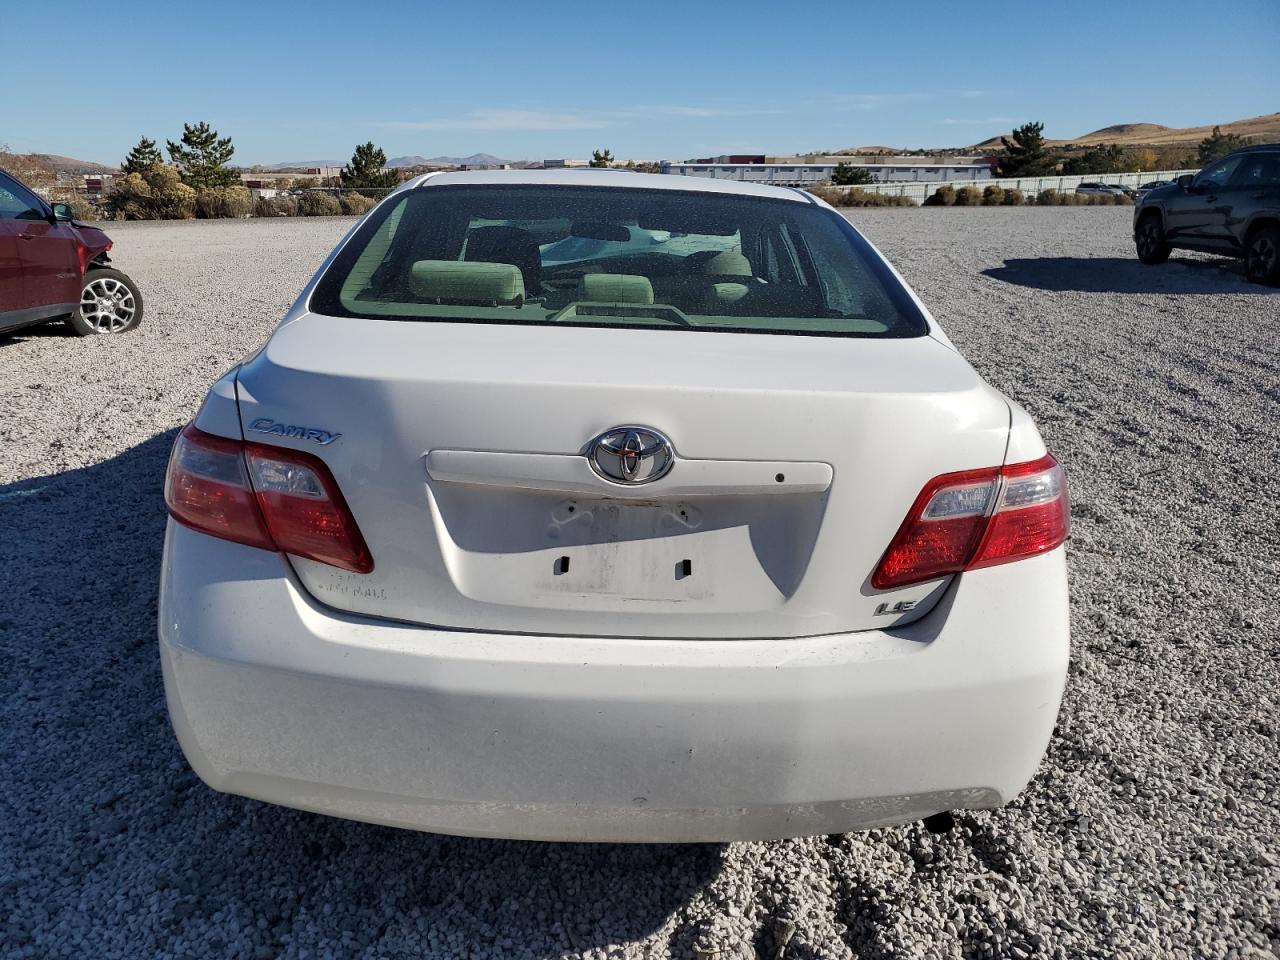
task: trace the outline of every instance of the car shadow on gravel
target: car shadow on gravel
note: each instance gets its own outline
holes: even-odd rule
[[[1042,290],[1064,292],[1147,294],[1223,293],[1242,294],[1280,294],[1280,289],[1249,283],[1246,279],[1241,261],[1225,258],[1175,258],[1160,266],[1148,266],[1133,258],[1101,257],[1044,257],[1006,260],[1004,266],[983,270],[982,275],[1010,284]]]
[[[0,914],[13,918],[0,934],[47,956],[50,932],[92,944],[99,955],[125,945],[120,955],[182,954],[194,949],[220,956],[272,957],[301,950],[381,954],[379,948],[416,942],[424,955],[560,955],[642,940],[667,927],[678,952],[692,954],[690,927],[674,919],[723,870],[724,845],[597,845],[478,840],[417,833],[335,819],[212,792],[191,773],[169,728],[156,649],[157,593],[165,517],[161,482],[175,431],[167,431],[104,462],[0,486],[0,564],[7,588],[0,592],[0,810]],[[47,457],[54,464],[63,454],[55,447]],[[80,894],[61,895],[68,883]]]
[[[0,351],[9,346],[35,339],[41,340],[52,339],[73,339],[78,337],[65,321],[54,321],[39,324],[34,326],[21,328],[7,333],[0,333]]]

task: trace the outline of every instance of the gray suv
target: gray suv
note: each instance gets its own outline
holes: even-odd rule
[[[1249,146],[1209,165],[1194,175],[1183,175],[1177,182],[1151,190],[1135,206],[1134,235],[1138,258],[1145,264],[1163,264],[1174,248],[1193,250],[1244,258],[1247,277],[1254,282],[1280,286],[1280,144]]]

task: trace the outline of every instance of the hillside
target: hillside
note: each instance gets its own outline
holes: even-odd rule
[[[100,173],[108,173],[115,172],[115,167],[98,163],[60,155],[38,154],[26,155],[31,163],[49,168],[61,174]]]
[[[1179,128],[1173,128],[1153,123],[1129,123],[1108,126],[1072,139],[1046,139],[1047,145],[1063,147],[1096,145],[1104,143],[1125,146],[1194,146],[1212,133],[1213,125]],[[1280,142],[1280,112],[1219,124],[1222,132],[1251,138],[1256,142]],[[1001,147],[1000,135],[977,143],[973,149],[980,152]]]
[[[1084,144],[1099,142],[1109,143],[1124,140],[1132,141],[1141,137],[1143,142],[1148,142],[1149,138],[1168,134],[1173,128],[1153,123],[1129,123],[1108,126],[1076,138],[1075,143]]]

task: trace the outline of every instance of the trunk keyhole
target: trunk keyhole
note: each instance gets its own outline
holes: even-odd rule
[[[567,556],[561,556],[555,561],[554,568],[554,574],[557,576],[567,574],[571,559]]]
[[[676,564],[675,571],[675,579],[680,580],[688,577],[692,575],[692,563],[690,559],[684,559]]]

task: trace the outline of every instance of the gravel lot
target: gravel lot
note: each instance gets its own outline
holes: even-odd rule
[[[1280,509],[1280,292],[1247,285],[1237,265],[1183,254],[1156,270],[1133,260],[1127,208],[854,211],[850,216],[891,257],[984,375],[1027,406],[1071,474],[1074,661],[1058,730],[1036,780],[1011,808],[962,818],[952,834],[932,837],[918,825],[784,843],[644,847],[555,845],[448,838],[344,822],[211,793],[190,774],[168,727],[155,648],[155,609],[163,514],[160,486],[169,443],[213,379],[261,341],[350,221],[306,220],[112,225],[117,265],[135,276],[148,302],[143,327],[126,337],[77,340],[53,326],[0,341],[0,656],[0,955],[7,957],[410,957],[691,956],[830,957],[1272,957],[1280,947]]]

